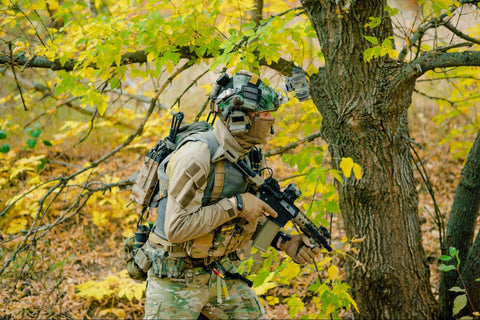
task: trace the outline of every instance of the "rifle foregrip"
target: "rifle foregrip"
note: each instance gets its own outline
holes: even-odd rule
[[[330,252],[334,249],[330,246],[327,240],[320,230],[313,224],[313,222],[308,219],[303,213],[299,212],[295,218],[293,220],[294,223],[298,225],[303,233],[312,238],[318,243],[322,245],[326,249]]]

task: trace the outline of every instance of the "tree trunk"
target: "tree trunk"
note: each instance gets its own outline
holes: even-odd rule
[[[385,58],[378,58],[368,62],[363,61],[363,51],[371,46],[362,35],[376,36],[380,43],[392,34],[391,22],[386,18],[376,29],[368,30],[364,27],[369,21],[369,17],[385,17],[385,3],[381,1],[323,1],[303,0],[302,3],[317,33],[325,58],[325,67],[311,77],[311,95],[323,117],[322,136],[329,144],[334,165],[337,169],[342,157],[350,157],[362,166],[363,176],[360,181],[351,176],[338,186],[342,216],[348,237],[364,237],[358,257],[360,267],[351,261],[347,266],[348,281],[360,310],[359,319],[431,319],[435,317],[435,304],[429,281],[429,271],[424,259],[418,216],[418,203],[411,163],[407,111],[410,104],[415,79],[405,78],[399,66]]]
[[[471,301],[473,305],[473,308],[476,312],[480,312],[480,232],[479,232],[473,245],[470,250],[465,264],[462,270],[461,274],[464,281],[466,285],[466,289],[469,295]],[[462,316],[467,314],[470,315],[472,314],[472,310],[468,307],[465,311],[460,314]]]
[[[459,250],[459,257],[461,262],[460,267],[462,271],[462,277],[465,273],[467,288],[469,293],[478,300],[480,296],[480,282],[475,283],[475,277],[480,278],[479,260],[480,256],[480,248],[473,248],[469,254],[475,232],[476,222],[480,207],[480,131],[472,148],[469,153],[467,160],[463,169],[455,195],[454,201],[448,222],[445,243],[445,248],[448,252],[448,247],[454,247]],[[454,292],[447,291],[454,286],[459,286],[463,288],[462,284],[458,282],[458,276],[456,270],[441,274],[440,293],[440,319],[451,319],[452,313],[453,301],[456,295]],[[480,247],[480,240],[477,236],[476,245]]]

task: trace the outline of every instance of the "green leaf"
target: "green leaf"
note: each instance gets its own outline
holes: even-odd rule
[[[74,79],[70,74],[63,70],[58,70],[58,74],[61,78],[61,83],[56,86],[55,91],[55,95],[59,95],[66,92],[73,86],[74,80]]]
[[[453,258],[451,256],[443,255],[439,258],[441,261],[449,261]]]
[[[386,10],[390,16],[394,16],[394,15],[398,14],[399,10],[400,9],[394,8],[393,8],[387,5],[385,8],[385,12]]]
[[[378,26],[381,22],[381,18],[379,17],[369,17],[370,21],[370,22],[366,24],[366,27],[372,28],[372,29]]]
[[[7,133],[5,131],[1,130],[0,131],[0,140],[2,139],[6,139],[7,137]]]
[[[364,36],[366,35],[362,36],[371,43],[375,45],[378,45],[379,41],[378,43],[378,39],[377,37],[369,36]]]
[[[287,304],[290,308],[289,309],[289,314],[291,318],[295,318],[295,317],[299,312],[300,311],[304,309],[304,302],[295,294],[292,295],[292,296],[286,299],[287,303]]]
[[[332,213],[338,213],[339,211],[339,206],[337,202],[331,201],[327,201],[326,203],[326,207],[327,211],[328,211]]]
[[[44,145],[49,147],[53,145],[52,144],[50,141],[46,140],[42,140],[42,142]]]
[[[450,256],[455,257],[457,254],[458,256],[458,250],[456,248],[452,247],[450,247],[449,250]]]
[[[31,136],[35,138],[39,137],[39,134],[40,136],[42,130],[40,129],[34,129],[36,130],[32,130],[30,133],[30,137]]]
[[[35,139],[31,138],[33,139],[28,139],[26,148],[33,148],[35,147],[37,143],[37,139]]]
[[[10,145],[9,145],[5,143],[3,143],[0,147],[0,153],[8,153],[10,150]]]
[[[335,179],[343,185],[343,180],[339,173],[340,171],[334,169],[330,169],[329,172]]]
[[[442,271],[446,272],[454,270],[456,270],[456,267],[453,265],[449,265],[441,264],[439,269]]]
[[[460,292],[465,293],[465,289],[463,289],[459,287],[453,287],[449,289],[449,291],[456,292]]]
[[[460,295],[455,298],[452,313],[453,311],[453,316],[457,315],[467,304],[467,297],[464,293],[464,295]]]

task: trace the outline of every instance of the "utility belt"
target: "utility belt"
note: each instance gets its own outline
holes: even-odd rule
[[[223,256],[217,257],[208,256],[204,258],[194,258],[189,256],[186,249],[184,244],[173,244],[159,236],[154,232],[155,228],[149,235],[148,243],[153,247],[157,249],[162,249],[167,252],[169,257],[174,258],[184,258],[186,264],[190,267],[200,267],[207,266],[215,262],[220,260],[224,257],[228,257],[232,261],[238,261],[239,259],[235,251]]]
[[[184,278],[187,280],[195,275],[210,273],[217,275],[221,274],[223,279],[238,279],[244,281],[247,285],[252,286],[252,282],[238,273],[232,261],[239,260],[237,255],[234,253],[221,257],[211,257],[196,259],[188,256],[182,245],[172,244],[157,235],[152,231],[146,244],[142,249],[146,251],[146,255],[152,260],[151,269],[153,276],[160,278],[168,277],[169,278]]]

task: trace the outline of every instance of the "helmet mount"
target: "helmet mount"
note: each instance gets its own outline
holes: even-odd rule
[[[278,96],[274,89],[266,85],[260,80],[258,75],[245,71],[239,71],[230,77],[226,74],[221,75],[217,80],[213,87],[210,97],[211,101],[211,112],[218,114],[221,119],[225,121],[233,112],[238,110],[246,113],[251,112],[261,112],[277,110],[280,104]]]
[[[236,73],[231,77],[225,73],[220,76],[214,84],[210,95],[211,107],[208,120],[213,113],[212,125],[218,115],[231,131],[236,133],[247,132],[252,124],[248,114],[273,111],[277,110],[280,105],[289,101],[288,92],[294,91],[299,101],[304,101],[310,98],[308,83],[301,67],[294,66],[293,70],[292,77],[285,77],[285,82],[282,86],[282,91],[276,91],[261,81],[259,75],[243,70]]]

